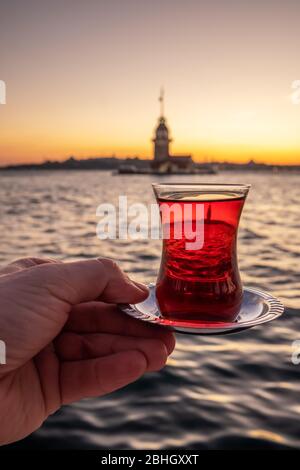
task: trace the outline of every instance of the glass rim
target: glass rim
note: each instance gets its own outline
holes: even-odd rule
[[[251,184],[245,183],[203,183],[205,182],[197,183],[191,183],[177,182],[179,183],[171,182],[163,182],[159,183],[151,183],[152,187],[155,188],[160,188],[164,186],[173,187],[179,187],[177,186],[183,187],[194,188],[209,187],[213,187],[217,189],[219,189],[223,188],[228,189],[229,187],[233,188],[249,190],[251,188]]]

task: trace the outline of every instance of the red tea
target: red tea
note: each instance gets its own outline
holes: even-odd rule
[[[169,319],[185,321],[234,321],[239,311],[242,299],[242,286],[237,263],[236,240],[239,220],[245,200],[245,196],[238,193],[211,193],[193,194],[182,191],[164,198],[158,198],[161,215],[163,231],[169,230],[168,238],[163,240],[162,260],[156,288],[157,299],[162,315]],[[185,232],[183,228],[186,205],[188,205],[192,220],[189,221],[194,231],[196,224],[197,205],[201,205],[202,226],[198,224],[203,231],[203,245],[196,249],[187,249],[187,243],[191,243],[190,234]],[[174,216],[170,210],[173,203],[180,207],[181,211]],[[178,239],[178,224],[180,224],[182,236]]]

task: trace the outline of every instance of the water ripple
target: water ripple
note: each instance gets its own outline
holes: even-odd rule
[[[291,364],[292,341],[300,339],[299,214],[299,184],[297,175],[250,174],[227,173],[214,176],[191,176],[189,181],[244,182],[253,184],[241,220],[239,242],[239,262],[244,283],[266,289],[279,296],[288,307],[285,316],[272,324],[228,337],[193,337],[178,335],[176,349],[163,372],[149,374],[122,390],[100,399],[85,400],[72,406],[67,406],[49,418],[41,429],[14,447],[106,449],[148,449],[185,448],[189,449],[234,448],[300,448],[300,398],[299,394],[300,366]],[[130,241],[126,240],[100,241],[94,236],[97,222],[95,211],[100,202],[117,202],[116,188],[128,193],[132,201],[147,204],[154,201],[150,184],[153,177],[113,176],[99,172],[46,172],[40,173],[13,173],[0,175],[2,237],[1,264],[23,256],[55,256],[59,259],[83,259],[98,256],[107,256],[117,260],[126,271],[138,280],[146,282],[154,281],[159,266],[160,240]],[[186,177],[170,176],[168,180],[186,180]]]

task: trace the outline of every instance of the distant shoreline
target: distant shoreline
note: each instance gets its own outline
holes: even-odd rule
[[[137,157],[125,158],[126,159],[115,157],[102,157],[83,159],[78,159],[74,157],[71,157],[63,161],[47,161],[40,163],[29,163],[12,165],[8,165],[0,167],[0,172],[5,172],[14,170],[18,171],[31,170],[101,170],[118,170],[121,165],[135,165],[136,168],[141,170],[150,168],[151,159],[142,159]],[[200,169],[206,167],[210,167],[220,171],[265,171],[280,172],[284,171],[289,172],[300,172],[300,165],[272,165],[261,163],[257,163],[251,160],[250,162],[244,164],[242,163],[218,162],[202,163],[194,163]]]

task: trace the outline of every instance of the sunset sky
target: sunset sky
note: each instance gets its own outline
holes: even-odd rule
[[[166,97],[166,117],[173,139],[171,153],[192,153],[197,161],[209,159],[243,162],[252,158],[269,163],[300,163],[300,106],[291,102],[292,82],[300,79],[300,0],[206,0],[0,0],[0,79],[7,83],[7,105],[0,105],[0,163],[43,161],[47,159],[64,159],[70,155],[81,157],[109,155],[125,156],[130,155],[151,156],[153,131],[159,115],[159,87],[164,86]]]

